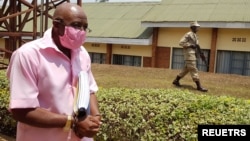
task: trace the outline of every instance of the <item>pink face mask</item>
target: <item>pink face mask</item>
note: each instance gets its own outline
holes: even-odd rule
[[[65,26],[64,36],[63,34],[63,36],[59,36],[61,44],[65,47],[69,49],[76,49],[80,47],[85,41],[86,37],[86,32],[83,30],[76,29],[70,26]]]

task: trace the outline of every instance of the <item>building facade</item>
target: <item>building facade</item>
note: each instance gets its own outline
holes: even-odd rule
[[[99,63],[125,65],[143,67],[149,67],[175,69],[181,69],[184,64],[183,60],[182,49],[179,45],[179,41],[184,34],[189,31],[189,22],[196,20],[200,23],[201,27],[198,33],[200,45],[206,56],[209,66],[206,66],[200,58],[198,61],[198,68],[202,71],[216,73],[236,74],[250,76],[250,17],[242,13],[247,11],[247,7],[250,3],[243,0],[238,1],[226,0],[210,2],[205,2],[201,0],[190,0],[182,2],[176,1],[178,2],[164,0],[158,4],[148,4],[152,6],[141,18],[141,27],[152,28],[151,36],[148,38],[149,42],[148,44],[131,44],[130,41],[117,43],[107,43],[97,42],[93,43],[89,42],[84,45],[90,53],[93,63]],[[181,8],[182,8],[181,12],[175,13]],[[179,9],[175,11],[171,9]]]
[[[212,1],[198,0],[187,0],[183,1],[169,0],[162,0],[161,2],[113,3],[109,2],[105,3],[83,3],[82,6],[88,16],[89,28],[93,31],[87,34],[87,39],[84,45],[91,57],[93,63],[106,64],[123,65],[139,67],[147,67],[173,69],[181,69],[184,64],[183,59],[182,49],[179,45],[179,41],[184,34],[190,30],[189,25],[190,21],[198,21],[201,26],[200,30],[198,34],[200,46],[204,52],[209,65],[207,66],[199,58],[198,63],[199,70],[207,72],[216,73],[236,74],[250,76],[250,17],[248,13],[250,12],[250,1],[242,0],[216,0]],[[25,31],[31,30],[32,23],[23,28]],[[7,39],[1,38],[0,45],[3,46]],[[51,26],[51,20],[49,20],[47,25]]]

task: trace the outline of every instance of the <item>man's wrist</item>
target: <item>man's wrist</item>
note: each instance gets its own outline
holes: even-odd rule
[[[73,117],[70,115],[69,116],[68,114],[67,119],[65,126],[63,128],[64,131],[69,131],[71,128],[74,121]]]
[[[98,114],[94,114],[94,116],[101,116],[101,114],[97,113]]]

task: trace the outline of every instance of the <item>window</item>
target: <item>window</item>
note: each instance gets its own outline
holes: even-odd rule
[[[181,48],[173,48],[172,63],[172,69],[182,69],[184,66],[184,62],[183,49]],[[208,68],[204,62],[199,58],[197,60],[197,67],[199,71],[202,71],[207,72],[208,70]],[[208,57],[209,55],[209,50],[204,50],[204,49],[202,50],[206,58],[207,63],[209,64],[209,61],[208,63],[209,59]]]
[[[172,69],[182,69],[184,65],[184,60],[183,62],[184,58],[183,53],[183,49],[177,48],[173,48],[172,63]]]
[[[141,67],[141,56],[136,56],[120,55],[113,55],[113,64],[120,65],[133,66],[137,66]]]
[[[217,59],[216,72],[219,73],[234,74],[245,75],[250,76],[250,52],[245,52],[227,51],[218,51]]]
[[[91,63],[105,64],[106,59],[106,55],[103,53],[89,53],[91,59]]]

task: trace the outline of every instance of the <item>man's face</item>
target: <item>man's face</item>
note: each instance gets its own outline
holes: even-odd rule
[[[58,15],[54,20],[54,26],[55,24],[57,29],[58,27],[58,33],[60,36],[64,35],[64,32],[65,26],[70,26],[76,29],[83,30],[85,31],[88,30],[88,23],[87,18],[85,14],[80,7],[72,6],[69,9],[67,6],[67,9],[59,10],[58,9],[57,15]]]
[[[64,18],[64,22],[65,26],[70,26],[76,28],[74,29],[85,30],[88,28],[87,16],[86,18],[85,12],[84,14],[82,10],[75,7],[71,7],[68,13],[66,14],[65,14]]]
[[[198,26],[192,26],[191,29],[194,33],[198,32],[200,27]]]

